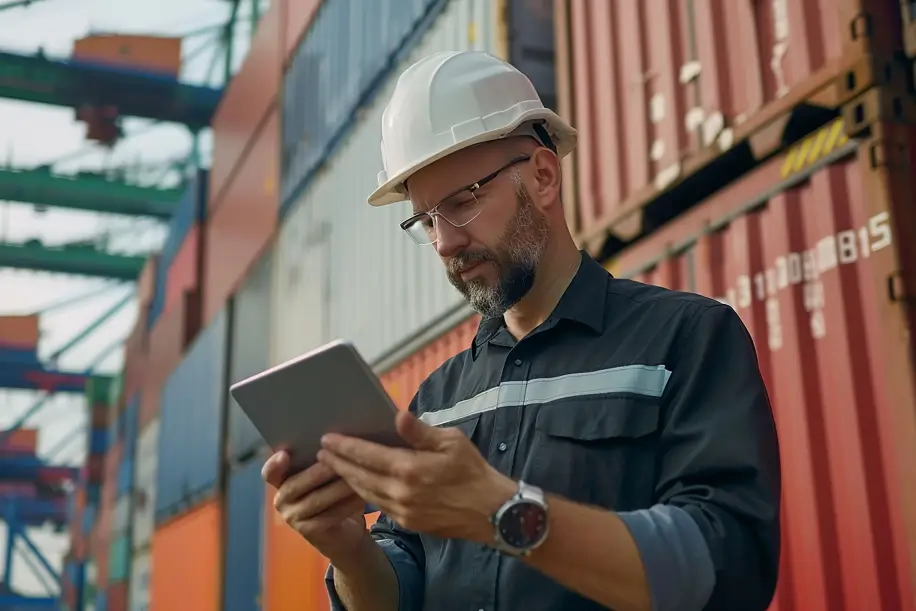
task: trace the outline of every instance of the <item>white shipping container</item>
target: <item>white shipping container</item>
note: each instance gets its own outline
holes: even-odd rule
[[[131,493],[127,493],[118,498],[115,504],[113,520],[113,525],[115,536],[128,531],[132,516]]]
[[[128,609],[131,611],[147,611],[150,603],[149,585],[151,566],[151,559],[148,552],[141,552],[134,555],[132,559],[131,573],[128,596]]]
[[[159,418],[148,423],[138,438],[135,462],[135,481],[133,511],[132,549],[136,551],[144,549],[148,545],[153,533],[155,514],[156,488],[156,478],[158,459]]]
[[[345,338],[354,342],[366,359],[375,364],[413,338],[460,311],[466,316],[464,300],[448,282],[434,248],[416,246],[397,224],[411,213],[408,202],[380,208],[370,208],[365,199],[377,185],[377,173],[382,167],[380,148],[382,112],[401,70],[422,57],[438,51],[457,50],[483,50],[500,56],[505,48],[503,28],[497,26],[503,3],[490,0],[452,0],[376,96],[367,104],[337,150],[291,208],[281,228],[275,262],[273,338],[271,344],[271,360],[275,365],[332,339]]]

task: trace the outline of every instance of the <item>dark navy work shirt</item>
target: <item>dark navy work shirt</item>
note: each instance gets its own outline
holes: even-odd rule
[[[409,408],[429,425],[459,427],[494,467],[514,480],[523,480],[569,500],[617,512],[630,530],[643,559],[656,611],[765,610],[774,594],[779,556],[780,463],[774,422],[751,338],[732,307],[704,297],[614,278],[584,252],[581,267],[551,316],[529,335],[517,342],[499,319],[483,320],[472,345],[442,365],[421,386]],[[444,539],[406,531],[383,515],[371,531],[397,571],[402,611],[590,610],[604,608],[569,590],[515,558],[472,542]],[[333,608],[343,609],[333,589],[333,569],[327,575]]]

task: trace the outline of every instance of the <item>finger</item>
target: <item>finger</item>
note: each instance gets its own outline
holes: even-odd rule
[[[359,499],[359,497],[345,480],[338,479],[312,492],[293,504],[287,511],[293,520],[307,520],[320,515],[346,500]]]
[[[300,533],[307,538],[314,533],[318,533],[339,524],[349,518],[356,518],[362,515],[363,501],[358,497],[354,495],[353,498],[344,500],[330,508],[321,514],[305,520],[294,520],[289,524]]]
[[[268,484],[277,489],[281,486],[287,475],[290,463],[289,455],[285,451],[281,451],[274,454],[267,460],[262,468],[262,479]]]
[[[318,454],[319,464],[325,464],[341,477],[364,501],[376,505],[383,506],[387,500],[386,483],[390,481],[388,477],[366,470],[360,465],[350,462],[344,458],[326,450],[321,450]]]
[[[340,435],[328,434],[322,438],[322,447],[335,455],[344,459],[349,463],[357,465],[367,471],[383,475],[390,475],[397,469],[397,465],[409,459],[410,450],[389,447],[362,439]]]
[[[436,449],[440,446],[441,438],[441,430],[426,424],[421,421],[409,412],[401,411],[396,416],[396,427],[399,434],[413,449],[431,451]]]
[[[296,502],[304,496],[316,490],[337,478],[337,474],[327,466],[320,463],[316,463],[306,469],[287,478],[279,488],[275,500],[275,506],[279,508]]]

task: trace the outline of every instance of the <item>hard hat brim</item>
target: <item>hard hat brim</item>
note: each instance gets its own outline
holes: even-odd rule
[[[557,154],[561,159],[572,151],[577,141],[577,131],[549,109],[543,108],[523,114],[512,124],[482,133],[454,144],[405,168],[397,174],[391,177],[368,196],[367,201],[372,207],[379,207],[407,200],[408,196],[405,183],[413,174],[451,154],[478,144],[503,138],[527,121],[541,120],[546,123],[547,130],[557,149]]]

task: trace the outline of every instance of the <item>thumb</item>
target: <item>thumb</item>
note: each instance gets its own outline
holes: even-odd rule
[[[422,422],[409,412],[399,412],[396,416],[396,427],[399,434],[409,445],[415,449],[422,450],[431,450],[437,447],[439,438],[437,429]]]

